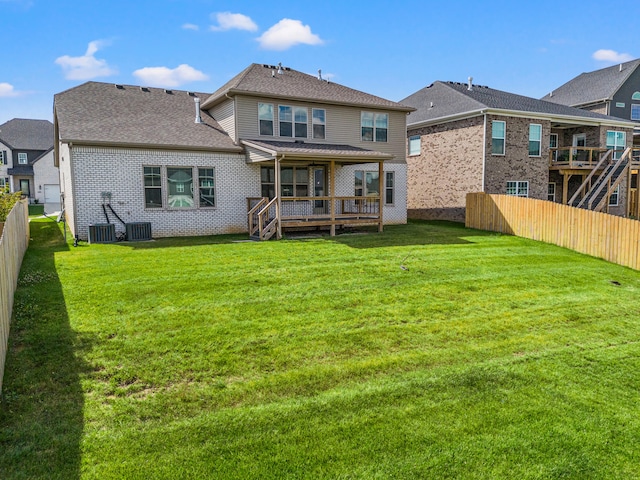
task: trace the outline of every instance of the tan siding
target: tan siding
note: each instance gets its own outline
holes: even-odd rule
[[[213,117],[235,142],[237,143],[235,120],[234,109],[234,101],[230,99],[217,105],[213,108],[209,112]]]
[[[295,102],[290,102],[286,100],[252,97],[236,96],[236,101],[238,120],[238,138],[243,139],[282,139],[278,136],[278,105],[303,106],[307,107],[309,123],[308,132],[309,137],[304,141],[323,144],[341,144],[350,145],[391,154],[395,157],[390,163],[405,163],[406,123],[406,116],[405,112],[388,111],[389,121],[388,142],[361,142],[361,111],[386,112],[382,110],[366,108]],[[270,103],[274,105],[274,137],[259,137],[258,132],[258,103]],[[326,136],[325,140],[312,139],[311,116],[312,108],[322,108],[326,110]]]

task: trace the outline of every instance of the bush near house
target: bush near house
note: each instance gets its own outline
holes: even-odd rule
[[[381,234],[234,244],[244,236],[167,239],[148,242],[72,246],[62,240],[61,225],[38,218],[31,223],[31,241],[19,280],[0,417],[0,471],[3,479],[44,478],[154,479],[409,478],[640,478],[640,421],[638,398],[640,387],[640,273],[568,250],[520,238],[472,230],[456,224],[418,222],[388,228]]]
[[[0,193],[0,223],[5,222],[8,215],[11,211],[14,205],[20,200],[21,196],[21,192],[14,193]]]

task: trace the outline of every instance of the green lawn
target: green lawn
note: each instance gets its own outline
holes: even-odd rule
[[[5,479],[57,478],[216,479],[339,478],[343,479],[504,478],[640,478],[640,273],[553,246],[513,237],[468,230],[456,224],[419,222],[385,229],[385,233],[257,243],[236,242],[242,235],[103,245],[65,245],[59,226],[45,219],[32,222],[32,241],[19,279],[0,417],[0,478]]]

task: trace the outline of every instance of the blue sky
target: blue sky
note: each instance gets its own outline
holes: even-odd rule
[[[0,0],[0,124],[14,117],[52,119],[53,95],[89,80],[212,92],[251,63],[281,64],[315,75],[320,68],[331,81],[397,101],[438,79],[465,82],[468,76],[474,76],[474,83],[539,98],[576,75],[640,56],[640,40],[632,19],[640,17],[640,1],[603,0],[522,2],[516,1],[378,1],[340,0],[277,2],[198,0]]]

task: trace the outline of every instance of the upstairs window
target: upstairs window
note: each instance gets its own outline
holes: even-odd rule
[[[502,121],[492,121],[492,155],[505,155],[505,144],[506,122]]]
[[[324,109],[312,109],[312,121],[313,139],[325,139],[326,133],[326,113]]]
[[[418,135],[414,136],[410,136],[409,138],[408,145],[408,155],[411,156],[419,155],[421,151],[421,137]]]
[[[361,136],[363,141],[387,142],[388,124],[388,114],[368,112],[361,112]]]
[[[303,107],[279,106],[279,135],[284,137],[307,138],[307,109]]]
[[[18,153],[18,163],[22,165],[24,165],[28,163],[28,160],[27,153]]]
[[[259,128],[259,134],[263,136],[274,136],[274,130],[273,126],[274,120],[274,113],[273,104],[259,103],[258,106]]]
[[[530,124],[529,131],[529,156],[533,156],[538,157],[541,155],[541,147],[542,129],[542,125],[538,124]]]
[[[1,151],[0,152],[0,164],[8,165],[6,164],[8,163],[7,156],[7,151],[5,150]]]
[[[640,104],[632,104],[631,107],[631,120],[640,121]]]

